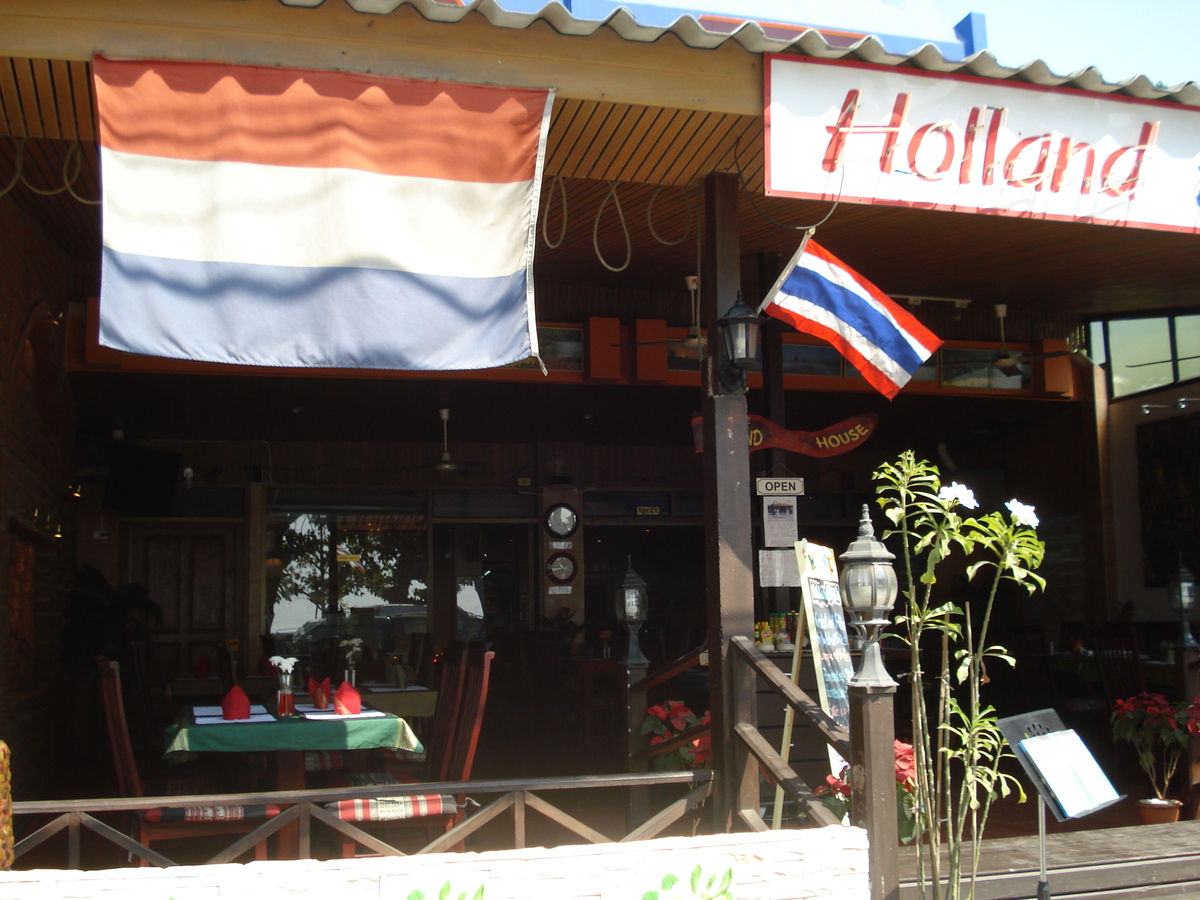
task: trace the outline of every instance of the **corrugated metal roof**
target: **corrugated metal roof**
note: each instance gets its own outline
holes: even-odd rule
[[[496,0],[474,0],[460,3],[443,0],[344,0],[357,13],[386,16],[407,3],[430,21],[453,23],[476,11],[495,27],[526,29],[541,19],[564,35],[586,36],[608,27],[626,41],[652,43],[669,33],[691,48],[711,50],[732,40],[751,53],[795,51],[818,59],[846,59],[897,67],[905,66],[946,74],[966,74],[992,79],[1021,81],[1048,87],[1069,87],[1101,94],[1122,94],[1146,100],[1165,100],[1191,106],[1200,106],[1200,84],[1190,81],[1163,90],[1143,74],[1117,83],[1106,81],[1096,68],[1088,67],[1067,75],[1057,75],[1040,59],[1018,67],[1001,66],[990,51],[981,51],[961,60],[948,60],[932,42],[909,54],[891,53],[877,38],[868,36],[847,47],[830,44],[819,31],[810,28],[794,39],[771,38],[757,22],[747,22],[732,32],[710,31],[690,15],[682,16],[667,28],[641,25],[628,10],[619,7],[602,20],[578,19],[560,3],[549,3],[536,13],[515,12],[504,9]],[[315,7],[334,0],[279,0],[284,6]]]

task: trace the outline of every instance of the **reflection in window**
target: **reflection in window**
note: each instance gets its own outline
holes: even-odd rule
[[[362,634],[368,645],[381,646],[374,631],[400,616],[407,631],[426,630],[425,607],[428,593],[425,519],[424,515],[305,513],[283,512],[271,515],[267,557],[268,630],[272,635],[293,636],[297,650],[304,653],[304,644],[333,634],[323,634],[322,629],[347,631],[355,621],[369,633]],[[349,615],[352,623],[341,623],[341,617]]]
[[[942,358],[942,385],[948,387],[1005,390],[1019,390],[1031,388],[1031,365],[1026,362],[997,365],[999,351],[992,349],[981,350],[967,349],[943,348],[941,352]]]
[[[1200,314],[1174,317],[1175,332],[1176,356],[1178,363],[1178,380],[1185,380],[1200,377]]]

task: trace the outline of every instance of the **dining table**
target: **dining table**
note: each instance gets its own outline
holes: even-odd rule
[[[297,791],[305,789],[305,753],[309,751],[362,751],[374,749],[388,749],[424,752],[423,746],[405,719],[364,702],[362,712],[354,715],[338,715],[331,710],[316,710],[299,695],[294,716],[277,716],[260,705],[252,706],[250,719],[225,721],[218,706],[186,706],[167,729],[165,759],[179,759],[189,753],[266,753],[273,759],[274,789],[278,791]],[[299,852],[299,831],[297,823],[289,823],[278,831],[277,854],[279,858],[295,859]]]
[[[417,685],[409,685],[401,687],[385,683],[364,682],[360,686],[363,700],[373,708],[385,711],[406,719],[427,718],[434,716],[438,695],[437,690]]]

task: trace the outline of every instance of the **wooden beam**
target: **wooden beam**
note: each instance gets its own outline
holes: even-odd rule
[[[605,27],[586,37],[561,35],[542,19],[524,29],[495,27],[475,12],[456,23],[430,22],[408,4],[382,16],[357,13],[344,3],[329,0],[314,8],[286,7],[277,0],[245,0],[236,4],[205,0],[57,0],[53,3],[0,0],[0,55],[38,59],[87,60],[96,52],[113,56],[227,61],[233,63],[305,67],[521,87],[556,87],[561,97],[761,116],[763,96],[762,57],[730,41],[710,50],[688,48],[670,33],[652,43],[629,42]]]
[[[750,804],[739,802],[737,795],[742,781],[736,762],[744,753],[734,736],[734,677],[727,649],[733,636],[752,634],[754,615],[746,395],[740,391],[725,393],[718,385],[714,369],[724,363],[723,342],[715,336],[710,342],[702,400],[703,415],[706,565],[710,711],[712,727],[713,769],[723,775],[714,801],[714,828],[727,831],[733,825],[735,811]],[[717,318],[734,303],[740,286],[740,240],[738,226],[739,185],[735,175],[713,173],[705,181],[705,242],[701,291],[702,320],[709,335],[718,335]]]

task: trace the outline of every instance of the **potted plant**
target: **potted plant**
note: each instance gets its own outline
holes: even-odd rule
[[[1200,699],[1171,703],[1162,694],[1143,692],[1137,695],[1117,702],[1112,714],[1113,739],[1131,743],[1137,752],[1139,764],[1151,782],[1155,797],[1139,801],[1139,810],[1146,824],[1178,821],[1182,802],[1166,796],[1177,766],[1193,735],[1200,735]]]

